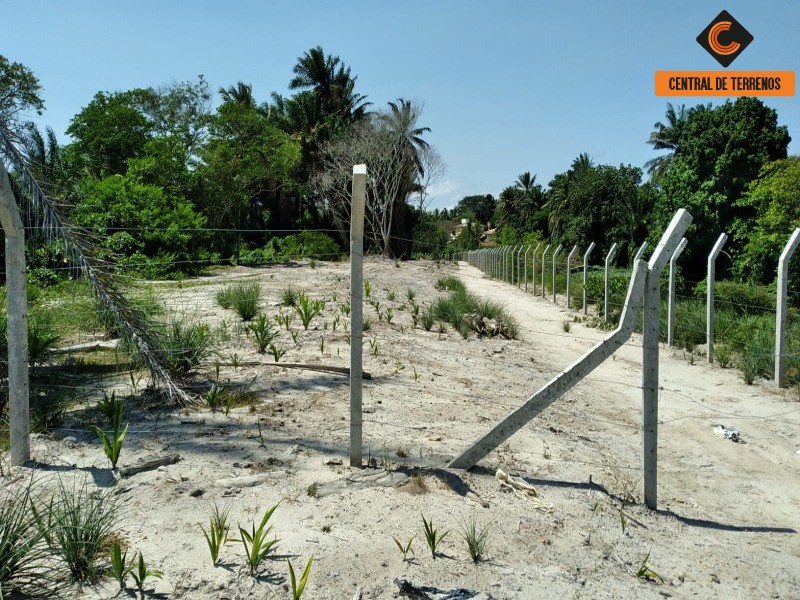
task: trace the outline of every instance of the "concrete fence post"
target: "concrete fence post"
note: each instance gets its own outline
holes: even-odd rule
[[[646,240],[639,248],[636,253],[633,259],[633,263],[637,262],[636,261],[641,259],[644,253],[648,246],[648,242]]]
[[[610,313],[610,272],[609,274],[610,264],[612,259],[617,250],[617,243],[614,243],[606,256],[605,261],[604,288],[604,321],[608,321]]]
[[[0,159],[0,219],[5,237],[5,262],[7,289],[7,334],[10,446],[10,465],[19,466],[30,460],[30,424],[28,356],[27,295],[24,228],[3,161]]]
[[[707,361],[709,364],[713,363],[714,345],[714,327],[715,309],[714,305],[715,269],[715,261],[727,239],[727,233],[721,233],[710,253],[708,257],[707,264],[707,326],[706,330],[707,338]]]
[[[588,315],[587,293],[586,284],[587,286],[588,264],[588,258],[592,252],[595,247],[595,243],[591,242],[587,250],[584,254],[583,259],[583,309],[584,315]]]
[[[668,347],[674,346],[674,326],[675,310],[676,262],[678,258],[687,245],[687,238],[682,238],[670,259],[669,276],[669,284],[667,338]]]
[[[545,272],[546,264],[545,257],[547,253],[551,246],[549,243],[545,248],[542,254],[541,261],[542,262],[541,269],[541,295],[544,299],[546,295],[545,286]]]
[[[576,244],[568,255],[567,260],[566,290],[567,300],[567,308],[571,308],[571,268],[572,260],[574,256],[578,251],[578,247]]]
[[[527,293],[528,279],[528,255],[533,247],[529,245],[526,250],[523,260],[524,268],[524,276],[525,290]],[[520,282],[520,288],[522,288],[522,282]]]
[[[362,468],[363,436],[362,392],[363,296],[363,237],[367,174],[367,165],[361,164],[353,166],[353,176],[350,241],[351,249],[351,330],[350,352],[351,356],[350,375],[350,466]]]
[[[522,252],[525,248],[525,246],[521,245],[519,250],[517,254],[517,276],[516,283],[517,287],[521,287],[521,268]],[[527,251],[525,255],[527,258]]]
[[[563,244],[559,244],[553,254],[552,261],[552,286],[553,302],[556,302],[557,289],[556,282],[556,274],[557,266],[556,261],[558,255],[563,248]]]
[[[511,253],[510,268],[510,276],[509,283],[514,285],[515,277],[515,258],[519,251],[521,250],[522,246],[514,246]]]
[[[533,278],[532,276],[533,288],[533,292],[535,296],[535,263],[536,255],[541,245],[540,241],[535,248],[532,253],[532,270]],[[525,292],[528,293],[528,265],[526,260],[525,269]]]
[[[674,252],[692,220],[692,216],[681,208],[674,216],[658,244],[648,264],[648,270],[643,297],[642,378],[642,399],[643,417],[642,434],[644,495],[645,505],[653,511],[657,508],[658,405],[659,371],[660,291],[660,274],[667,261]],[[635,261],[634,266],[634,274],[640,261]]]
[[[775,369],[775,382],[778,389],[785,384],[786,374],[786,317],[788,274],[788,268],[789,262],[800,241],[800,228],[796,228],[789,239],[780,256],[778,265],[777,284],[776,322]]]

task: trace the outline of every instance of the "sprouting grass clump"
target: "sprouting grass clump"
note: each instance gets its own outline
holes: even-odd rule
[[[263,314],[254,322],[248,324],[248,330],[253,333],[255,344],[259,353],[263,354],[279,333],[272,326],[271,321]]]
[[[467,546],[469,554],[473,561],[478,563],[485,554],[488,540],[489,531],[488,527],[480,528],[477,525],[476,518],[473,516],[471,520],[465,522],[461,531],[462,536]]]
[[[466,288],[462,281],[452,275],[448,277],[442,277],[437,280],[435,286],[436,290],[462,293],[466,293]]]
[[[440,544],[447,535],[448,535],[449,531],[445,531],[444,533],[439,533],[439,530],[434,527],[432,518],[429,522],[425,517],[424,514],[422,517],[426,542],[432,554],[434,561],[439,553],[438,549]]]
[[[272,515],[280,503],[278,503],[271,508],[266,512],[259,525],[251,524],[251,529],[249,531],[240,526],[238,527],[240,535],[238,539],[229,538],[227,542],[241,543],[243,547],[247,564],[251,575],[255,576],[257,574],[260,564],[277,545],[279,540],[275,538],[271,540],[267,539],[272,529],[272,525],[268,526],[269,521]]]
[[[216,301],[219,306],[224,309],[229,309],[232,305],[232,286],[226,286],[226,287],[218,291],[215,296]]]
[[[48,566],[51,552],[46,540],[45,531],[38,523],[32,491],[30,484],[14,491],[3,491],[0,495],[0,597],[4,594],[8,597],[48,597],[53,590],[53,583]]]
[[[208,545],[213,565],[217,563],[222,545],[226,542],[230,528],[228,521],[228,517],[230,508],[228,507],[221,509],[215,504],[209,521],[209,528],[207,532],[201,525],[200,527],[204,535]]]
[[[217,303],[224,308],[232,308],[239,316],[244,321],[251,321],[258,313],[259,302],[261,290],[261,286],[256,282],[240,282],[236,284],[228,286],[216,294]]]
[[[293,307],[296,305],[299,299],[299,294],[298,290],[291,286],[290,286],[281,291],[281,302],[284,306]]]
[[[46,510],[33,511],[51,550],[65,562],[73,579],[81,583],[96,581],[101,571],[98,563],[106,543],[113,531],[116,523],[117,509],[114,496],[109,492],[101,493],[89,490],[86,480],[69,488],[63,481]]]
[[[201,323],[192,323],[182,318],[176,318],[156,330],[156,335],[169,369],[173,375],[182,375],[190,372],[211,355],[213,348],[213,335],[208,325]]]

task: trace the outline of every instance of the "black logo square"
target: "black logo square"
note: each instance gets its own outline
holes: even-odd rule
[[[748,31],[724,9],[703,31],[696,39],[701,46],[724,67],[727,68],[744,50],[754,39],[753,35]]]

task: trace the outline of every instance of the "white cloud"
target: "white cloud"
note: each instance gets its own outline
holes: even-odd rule
[[[460,180],[446,179],[429,186],[428,193],[431,200],[429,205],[429,209],[442,208],[452,208],[461,200],[464,195],[464,183]]]

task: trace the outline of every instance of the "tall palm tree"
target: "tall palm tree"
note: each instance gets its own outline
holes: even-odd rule
[[[654,182],[660,181],[669,166],[673,161],[678,150],[681,137],[687,125],[689,113],[684,104],[676,109],[671,103],[667,103],[667,110],[665,114],[666,123],[658,121],[654,124],[655,131],[651,132],[647,143],[651,145],[654,150],[668,150],[668,153],[654,158],[645,163],[645,167]]]
[[[417,127],[417,122],[421,114],[421,107],[413,102],[399,97],[396,102],[389,102],[390,112],[382,113],[379,118],[381,123],[385,125],[397,138],[397,142],[403,156],[407,158],[413,166],[414,175],[424,176],[424,168],[420,153],[430,146],[421,136],[431,131],[429,127]]]

